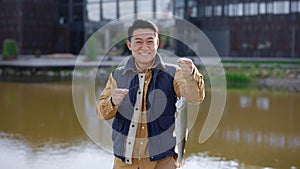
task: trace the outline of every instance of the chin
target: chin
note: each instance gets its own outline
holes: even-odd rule
[[[150,54],[148,55],[139,55],[138,57],[142,60],[153,60],[155,56],[156,55]]]

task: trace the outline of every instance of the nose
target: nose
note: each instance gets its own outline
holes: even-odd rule
[[[149,47],[147,43],[145,42],[144,42],[141,47],[142,50],[146,50],[150,48]]]

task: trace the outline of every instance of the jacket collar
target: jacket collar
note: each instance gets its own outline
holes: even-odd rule
[[[136,74],[137,70],[135,64],[135,58],[131,55],[127,62],[125,63],[124,70],[123,74],[127,73],[128,71],[135,72]],[[160,55],[157,53],[155,57],[155,60],[153,65],[152,68],[156,68],[164,70],[165,68],[165,64]]]

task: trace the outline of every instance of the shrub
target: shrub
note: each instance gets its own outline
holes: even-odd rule
[[[3,48],[3,58],[6,59],[13,59],[17,58],[18,54],[19,54],[19,50],[18,45],[16,41],[17,40],[11,39],[6,39],[5,41],[4,39]]]
[[[232,88],[237,88],[246,87],[251,84],[252,79],[248,76],[242,73],[234,72],[226,72],[226,75],[227,87]]]
[[[99,54],[98,50],[99,48],[99,44],[97,40],[98,39],[96,39],[93,37],[91,37],[87,42],[85,48],[85,54],[87,55],[87,59],[91,61],[96,60],[97,60],[98,54]]]
[[[40,58],[41,54],[41,51],[38,49],[34,51],[36,52],[34,53],[36,58]]]

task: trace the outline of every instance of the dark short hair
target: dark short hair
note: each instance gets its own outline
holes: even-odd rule
[[[156,25],[152,22],[148,20],[144,19],[138,19],[134,21],[132,25],[132,27],[131,25],[128,29],[128,40],[131,41],[132,33],[133,35],[134,30],[139,29],[151,29],[155,32],[153,33],[158,33],[158,29]]]

